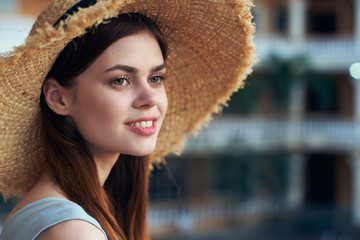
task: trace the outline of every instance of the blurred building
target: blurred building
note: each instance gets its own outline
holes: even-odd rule
[[[285,215],[290,216],[290,220],[301,222],[302,226],[316,225],[326,228],[341,228],[338,222],[348,226],[360,226],[360,82],[349,75],[349,67],[360,59],[360,0],[255,0],[254,14],[257,31],[255,39],[260,61],[251,77],[247,81],[247,87],[234,95],[228,109],[200,132],[198,137],[190,140],[185,152],[179,159],[171,159],[170,165],[184,196],[180,210],[169,211],[173,216],[166,219],[163,204],[158,207],[160,217],[162,212],[165,224],[189,231],[255,224],[274,216]],[[163,177],[154,176],[153,182],[159,181],[156,196],[166,183]],[[168,199],[176,199],[176,187],[167,186]]]
[[[274,216],[285,215],[295,218],[309,212],[305,220],[311,224],[319,224],[318,219],[313,220],[314,216],[325,212],[325,218],[341,219],[345,224],[360,225],[360,153],[358,145],[360,141],[360,82],[349,75],[349,67],[360,59],[360,0],[254,0],[256,6],[253,11],[257,28],[255,40],[260,60],[245,88],[236,93],[221,117],[217,117],[195,138],[191,138],[182,156],[171,156],[167,158],[168,164],[159,166],[152,172],[150,189],[149,224],[153,237],[182,232],[188,233],[255,225]],[[23,42],[36,16],[51,0],[0,0],[0,52],[4,52]]]
[[[18,46],[23,43],[30,30],[32,25],[34,22],[36,17],[45,7],[45,6],[51,2],[51,0],[1,0],[0,5],[0,52],[10,51],[14,46]]]

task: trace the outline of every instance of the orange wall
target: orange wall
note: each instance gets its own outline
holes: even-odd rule
[[[21,14],[28,15],[37,15],[52,1],[50,0],[20,0],[20,10]]]

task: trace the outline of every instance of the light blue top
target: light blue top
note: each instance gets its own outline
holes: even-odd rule
[[[70,220],[83,220],[92,224],[101,230],[104,234],[106,239],[107,239],[105,231],[103,230],[98,222],[84,211],[79,205],[71,201],[60,198],[52,197],[50,198],[45,198],[31,203],[25,206],[15,213],[6,221],[0,236],[0,240],[34,240],[45,230],[59,223]]]

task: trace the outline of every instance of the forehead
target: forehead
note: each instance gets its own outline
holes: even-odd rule
[[[107,68],[112,65],[117,64],[132,66],[139,68],[160,65],[164,63],[162,52],[159,45],[157,41],[151,33],[145,32],[140,32],[133,35],[127,36],[116,41],[107,48],[97,59],[94,63],[97,67],[103,68]]]

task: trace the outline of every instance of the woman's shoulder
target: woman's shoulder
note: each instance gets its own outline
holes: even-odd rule
[[[39,200],[45,199],[48,198],[48,199],[55,198],[62,198],[66,199],[66,196],[60,192],[58,187],[56,185],[47,174],[43,174],[40,178],[38,182],[26,193],[11,212],[8,218],[12,216],[13,214],[26,206]]]
[[[51,197],[38,200],[23,207],[11,215],[6,221],[0,239],[34,239],[39,236],[43,236],[42,239],[76,239],[75,237],[82,239],[106,239],[105,233],[97,221],[89,215],[77,204],[64,198]],[[94,236],[92,238],[88,235]]]
[[[43,234],[42,239],[74,239],[75,236],[79,237],[82,236],[81,239],[106,239],[105,234],[98,222],[84,211],[78,204],[63,198],[51,197],[38,200],[23,207],[10,216],[5,223],[0,239],[34,239]],[[88,238],[89,234],[97,238]]]
[[[105,240],[106,238],[103,232],[96,227],[90,223],[85,221],[79,220],[69,220],[71,221],[66,221],[49,228],[40,234],[36,239],[39,240],[51,239],[54,240],[61,240],[65,239],[70,240],[76,239],[99,240]]]
[[[13,239],[34,239],[39,236],[50,234],[55,237],[47,237],[42,239],[57,239],[55,235],[60,234],[58,239],[72,239],[67,235],[64,237],[65,234],[70,234],[72,230],[76,229],[76,234],[80,234],[84,235],[81,239],[106,239],[106,235],[104,231],[96,220],[85,212],[83,208],[74,202],[67,199],[58,189],[53,183],[46,178],[43,178],[33,187],[15,207],[13,211],[9,215],[5,223],[0,236],[0,240]],[[97,232],[102,234],[102,238],[91,238],[84,234],[90,234],[97,237]]]

